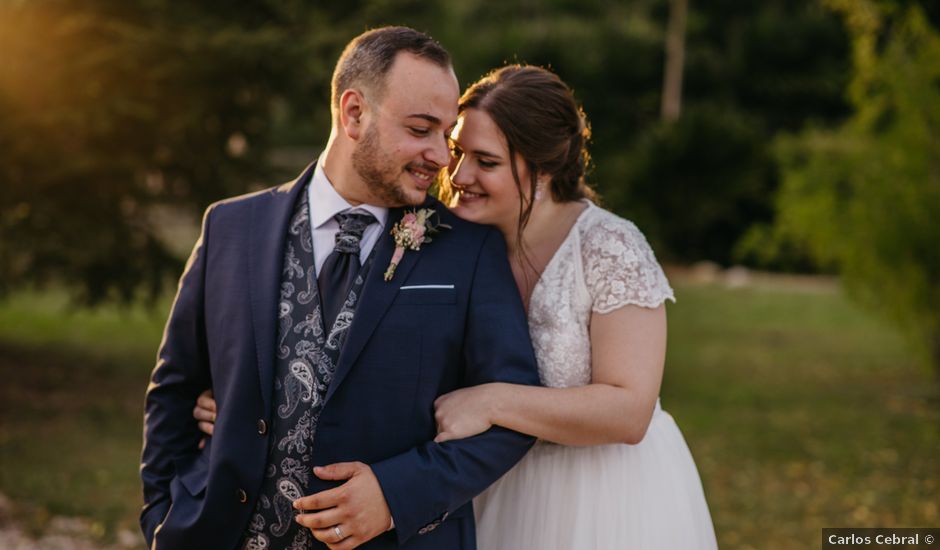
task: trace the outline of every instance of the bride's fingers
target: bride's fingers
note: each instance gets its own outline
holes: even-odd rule
[[[197,406],[208,410],[216,413],[216,402],[213,397],[213,394],[211,389],[206,390],[199,395],[197,399]]]
[[[210,422],[204,422],[202,421],[198,423],[199,430],[209,435],[213,434],[214,427],[214,423]]]
[[[215,411],[210,410],[206,409],[199,405],[197,405],[193,411],[193,415],[196,420],[204,422],[215,422],[216,416]]]
[[[435,437],[434,442],[438,443],[442,443],[450,440],[455,439],[454,435],[447,431],[443,431]]]

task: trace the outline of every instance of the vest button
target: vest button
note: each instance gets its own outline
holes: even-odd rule
[[[259,419],[257,422],[257,431],[259,435],[263,436],[267,433],[268,429],[267,425],[264,419]]]
[[[240,503],[246,503],[248,499],[247,493],[242,489],[238,489],[236,493],[236,495]]]

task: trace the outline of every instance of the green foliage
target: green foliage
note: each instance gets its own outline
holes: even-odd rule
[[[836,122],[848,113],[843,95],[849,72],[849,43],[840,19],[813,1],[717,2],[691,3],[687,36],[683,116],[674,128],[661,123],[659,113],[668,2],[660,0],[618,3],[597,0],[575,3],[558,0],[538,4],[471,1],[453,4],[434,32],[453,52],[462,82],[468,82],[495,66],[518,61],[549,66],[571,85],[592,122],[593,138],[591,145],[595,169],[590,179],[602,193],[606,207],[637,221],[663,257],[684,262],[706,259],[729,263],[739,259],[731,252],[751,225],[773,219],[772,198],[777,185],[775,160],[768,148],[774,133],[801,128],[809,120]],[[773,267],[812,267],[804,258],[774,260]],[[501,21],[513,21],[511,28]]]
[[[810,120],[833,123],[848,113],[842,93],[848,79],[849,47],[844,27],[836,17],[815,2],[768,2],[752,3],[730,2],[691,3],[688,23],[682,118],[673,126],[658,119],[661,37],[655,36],[655,46],[647,51],[632,49],[620,54],[621,63],[607,65],[613,73],[636,74],[629,62],[656,57],[652,78],[645,76],[646,94],[616,99],[624,106],[616,117],[607,118],[603,109],[598,123],[611,130],[596,133],[597,182],[610,208],[637,221],[662,257],[685,263],[705,259],[727,264],[752,260],[752,256],[737,254],[735,249],[750,227],[773,220],[773,196],[778,184],[776,161],[770,150],[771,137],[779,132],[800,128]],[[779,254],[765,268],[813,270],[813,264],[799,254]],[[662,26],[665,14],[652,9],[656,28]],[[611,88],[599,80],[591,85],[608,95]],[[592,115],[590,102],[584,104]]]
[[[0,223],[4,245],[0,253],[0,291],[28,283],[56,282],[74,289],[89,302],[108,297],[130,300],[141,286],[154,296],[182,265],[160,239],[158,221],[154,219],[152,205],[183,205],[194,210],[223,196],[239,192],[267,169],[263,156],[268,104],[284,74],[291,49],[278,31],[232,18],[221,19],[193,8],[172,8],[160,2],[130,4],[102,1],[81,5],[50,2],[4,3],[0,10],[0,50],[5,51],[0,64]]]
[[[761,138],[760,122],[745,117],[735,111],[704,108],[691,108],[675,124],[658,124],[637,140],[624,168],[626,186],[609,190],[607,196],[610,202],[619,206],[646,232],[660,256],[679,260],[708,259],[726,264],[731,262],[731,250],[744,228],[757,221],[771,219],[770,197],[774,185],[772,165]]]
[[[764,144],[778,130],[801,128],[806,120],[830,121],[843,116],[847,50],[842,24],[812,0],[692,3],[687,42],[685,108],[690,118],[672,130],[660,126],[659,110],[667,0],[621,3],[602,0],[523,2],[419,0],[315,3],[287,0],[232,3],[155,0],[36,0],[0,3],[0,273],[0,294],[24,286],[56,283],[88,302],[116,298],[130,301],[142,290],[155,297],[181,270],[180,250],[192,244],[168,242],[167,215],[193,220],[209,202],[288,179],[298,163],[286,168],[271,151],[278,146],[303,146],[298,157],[310,161],[327,138],[329,81],[335,59],[349,38],[372,26],[403,23],[429,32],[451,50],[461,82],[466,85],[495,66],[518,61],[550,66],[571,84],[593,123],[594,180],[613,210],[650,219],[649,229],[665,255],[685,262],[705,258],[730,261],[728,252],[750,224],[767,219],[766,199],[756,197],[776,187]],[[692,196],[662,198],[657,193],[683,193],[695,188],[692,176],[709,174]],[[728,215],[711,211],[722,201],[736,206]],[[693,203],[709,206],[680,223]],[[738,166],[716,166],[717,157]]]
[[[889,12],[870,2],[834,2],[853,31],[855,71],[849,94],[856,113],[842,126],[832,131],[814,129],[780,141],[778,151],[785,170],[783,185],[778,200],[779,216],[774,237],[797,243],[820,261],[838,268],[852,294],[896,321],[918,340],[940,370],[940,222],[940,85],[940,38],[917,5]]]

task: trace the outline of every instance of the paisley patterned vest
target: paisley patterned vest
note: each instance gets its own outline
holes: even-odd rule
[[[348,329],[352,323],[361,290],[372,263],[372,253],[363,264],[335,321],[329,331],[325,330],[315,268],[309,209],[306,190],[302,192],[288,227],[280,290],[274,385],[274,417],[268,463],[258,501],[240,547],[253,550],[294,549],[310,549],[315,541],[310,531],[294,522],[293,500],[309,494],[307,489],[312,470],[312,447],[320,414]]]

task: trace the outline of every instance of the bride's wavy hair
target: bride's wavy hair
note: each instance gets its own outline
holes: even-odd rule
[[[462,113],[468,109],[479,109],[489,115],[506,138],[512,172],[520,197],[518,234],[519,238],[531,214],[540,173],[551,177],[549,190],[554,201],[565,202],[587,198],[596,200],[596,193],[587,185],[585,177],[592,161],[586,145],[591,135],[590,126],[583,111],[578,105],[570,88],[554,73],[541,67],[513,64],[494,70],[470,86],[460,98],[458,112]],[[515,160],[517,151],[528,167],[529,181],[522,183]],[[454,195],[449,179],[445,176],[442,186],[442,197],[446,203]]]

